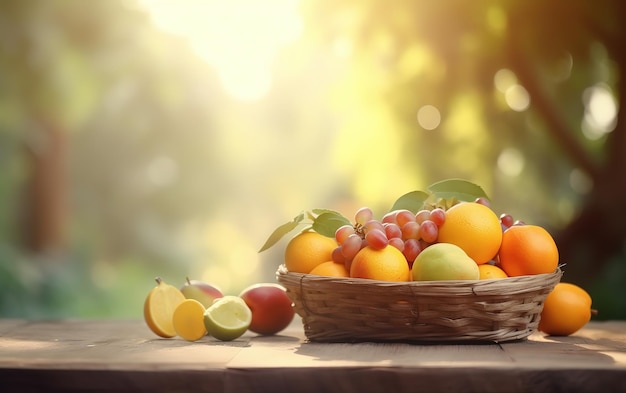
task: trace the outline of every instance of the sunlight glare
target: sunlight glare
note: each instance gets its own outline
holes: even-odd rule
[[[610,88],[603,84],[599,84],[585,90],[583,94],[583,99],[585,107],[585,112],[582,127],[583,132],[588,139],[592,140],[596,140],[610,132],[616,127],[617,113],[617,106],[610,90]]]
[[[353,45],[351,40],[347,37],[340,37],[334,41],[332,48],[333,53],[339,58],[345,59],[349,58],[352,54],[353,50]]]
[[[242,100],[255,100],[263,98],[270,90],[272,82],[272,67],[277,52],[283,47],[295,41],[302,34],[302,22],[297,10],[297,0],[275,0],[260,2],[252,0],[233,0],[229,1],[209,0],[186,0],[179,2],[164,0],[141,0],[155,22],[162,29],[186,38],[196,53],[215,68],[225,89],[232,97]]]

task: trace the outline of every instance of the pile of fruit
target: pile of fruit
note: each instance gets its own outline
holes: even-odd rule
[[[554,273],[560,265],[557,245],[548,231],[542,227],[515,220],[510,214],[497,215],[490,207],[488,198],[480,186],[460,179],[452,179],[432,184],[427,191],[414,191],[400,197],[380,219],[375,218],[374,212],[368,207],[358,208],[352,221],[332,210],[320,209],[304,212],[277,228],[268,238],[261,251],[270,247],[299,226],[305,225],[286,245],[283,263],[289,272],[348,278],[356,278],[398,282],[406,281],[461,280],[504,279],[517,276]],[[567,283],[559,283],[545,300],[539,330],[552,335],[570,335],[583,326],[591,319],[591,298],[581,287]]]
[[[188,280],[180,289],[156,277],[157,285],[149,293],[144,302],[144,319],[149,328],[157,335],[164,338],[180,337],[189,341],[196,341],[208,335],[222,341],[230,341],[238,338],[248,331],[263,335],[277,334],[289,325],[295,314],[291,301],[285,293],[285,288],[275,283],[260,283],[252,285],[242,291],[238,296],[226,295],[214,285],[196,280]]]

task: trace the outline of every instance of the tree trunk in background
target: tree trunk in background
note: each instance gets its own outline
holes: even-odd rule
[[[44,117],[35,119],[35,126],[36,130],[32,132],[34,138],[27,138],[30,142],[26,148],[29,167],[29,175],[27,179],[22,207],[23,211],[22,232],[24,244],[27,250],[39,254],[57,253],[65,248],[66,194],[66,175],[67,137],[62,129],[49,119]]]
[[[609,134],[606,146],[606,157],[594,181],[593,190],[587,198],[580,213],[556,238],[561,250],[561,260],[566,264],[564,281],[578,282],[585,285],[591,283],[598,275],[611,258],[624,255],[626,234],[626,211],[624,207],[626,203],[626,136],[626,43],[620,39],[607,42],[611,56],[615,61],[620,77],[618,78],[616,95],[619,107],[616,128]]]
[[[574,136],[575,131],[570,129],[565,120],[565,116],[559,112],[558,105],[546,94],[534,69],[534,65],[525,54],[523,37],[524,25],[514,26],[514,20],[509,30],[509,57],[512,68],[520,79],[521,83],[529,92],[534,108],[543,119],[549,133],[564,150],[565,155],[569,157],[573,165],[586,173],[593,180],[593,189],[586,197],[579,213],[561,232],[554,235],[560,251],[560,262],[565,263],[563,280],[585,286],[591,284],[599,275],[611,259],[623,253],[626,236],[626,219],[623,206],[626,201],[626,128],[626,105],[623,101],[626,97],[626,44],[620,39],[621,33],[614,36],[618,38],[603,37],[611,58],[615,60],[619,78],[616,95],[619,104],[621,98],[622,104],[618,110],[617,127],[609,134],[606,146],[606,154],[602,161],[595,161]]]

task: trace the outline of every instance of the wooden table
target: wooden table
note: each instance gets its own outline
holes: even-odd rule
[[[536,333],[526,341],[500,344],[455,344],[435,345],[363,343],[359,344],[334,344],[310,343],[305,340],[302,326],[298,320],[279,335],[266,337],[248,333],[234,342],[220,342],[207,336],[198,342],[187,342],[181,339],[161,339],[152,334],[141,320],[81,320],[37,321],[0,319],[0,392],[140,391],[197,392],[383,392],[581,392],[626,392],[626,321],[591,322],[583,329],[570,337],[551,337]]]

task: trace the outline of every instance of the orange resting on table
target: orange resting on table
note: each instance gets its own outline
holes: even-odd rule
[[[583,289],[575,284],[560,282],[555,287],[546,297],[539,324],[537,329],[548,334],[558,336],[567,336],[573,334],[585,325],[591,318],[593,311],[591,308],[592,300],[589,294]]]

